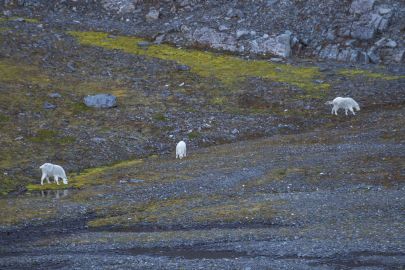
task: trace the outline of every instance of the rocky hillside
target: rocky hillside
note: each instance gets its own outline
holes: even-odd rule
[[[71,0],[3,0],[3,15],[12,16],[16,12],[33,16],[45,17],[47,21],[63,21],[60,27],[64,27],[66,23],[90,26],[98,30],[114,30],[121,33],[148,37],[157,43],[166,42],[182,45],[204,47],[246,55],[284,57],[312,57],[343,62],[384,64],[393,63],[403,63],[405,58],[405,2],[393,0],[277,0],[243,1],[207,0],[203,1],[191,0],[176,1],[172,0],[156,1],[128,0],[119,1],[111,0],[96,1],[90,0],[81,1]]]

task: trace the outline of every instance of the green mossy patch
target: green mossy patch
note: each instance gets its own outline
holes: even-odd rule
[[[122,36],[111,36],[107,33],[99,32],[84,32],[72,31],[68,33],[77,38],[80,43],[86,45],[97,46],[113,50],[117,49],[129,53],[167,60],[190,66],[192,71],[202,77],[211,78],[216,78],[224,84],[230,86],[235,85],[248,77],[256,77],[289,84],[304,89],[309,96],[313,95],[317,96],[327,93],[330,86],[328,83],[317,84],[313,82],[317,79],[322,78],[322,74],[317,67],[303,67],[284,64],[279,64],[261,60],[246,60],[233,56],[218,54],[204,51],[188,49],[180,49],[167,45],[151,45],[147,49],[141,48],[136,44],[145,40],[136,37]]]
[[[357,76],[371,79],[384,80],[395,80],[404,79],[405,75],[400,75],[402,76],[396,75],[390,75],[382,73],[373,72],[368,70],[356,69],[344,69],[340,70],[339,74],[342,75],[349,77],[355,77]]]
[[[75,138],[71,136],[60,136],[58,132],[53,130],[51,130],[41,129],[37,131],[35,136],[29,137],[28,138],[31,142],[38,143],[55,143],[66,144],[70,144],[75,142]]]
[[[172,226],[178,226],[184,223],[191,221],[199,226],[203,225],[233,223],[268,222],[273,218],[274,214],[271,204],[266,201],[253,201],[244,199],[230,198],[213,195],[209,197],[193,196],[151,202],[144,204],[126,205],[116,206],[112,209],[100,208],[97,212],[102,215],[108,215],[103,217],[97,218],[88,222],[88,226],[94,228],[113,226],[114,227],[127,227],[145,224],[158,224]]]
[[[167,117],[164,117],[166,116],[162,113],[157,113],[153,115],[153,119],[157,121],[161,121],[164,122],[168,121]]]
[[[24,222],[28,222],[32,220],[41,220],[50,218],[56,215],[56,208],[52,208],[47,205],[42,199],[29,198],[25,198],[9,200],[6,198],[2,198],[4,199],[0,199],[0,224],[4,226],[10,226],[20,224]],[[33,205],[37,206],[34,209]]]
[[[6,122],[10,121],[10,117],[6,115],[0,113],[0,124]]]
[[[118,180],[122,175],[122,171],[125,171],[137,165],[141,164],[144,160],[137,159],[135,160],[131,160],[123,161],[110,165],[99,167],[86,169],[77,176],[71,176],[67,175],[69,180],[68,186],[63,184],[58,185],[54,183],[41,185],[39,184],[30,184],[25,187],[30,191],[39,190],[52,190],[70,188],[82,188],[86,186],[104,184],[113,182]]]
[[[50,79],[40,71],[38,67],[19,63],[12,62],[12,60],[0,60],[0,82],[9,83],[26,83],[45,84],[49,83]]]
[[[22,19],[23,22],[36,24],[41,22],[37,19],[33,18],[29,18],[13,16],[14,17],[0,17],[0,22],[15,21],[19,19]]]

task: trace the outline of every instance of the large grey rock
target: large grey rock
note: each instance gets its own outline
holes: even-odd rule
[[[291,33],[288,31],[284,33],[275,37],[259,38],[250,42],[251,51],[255,53],[259,53],[264,54],[268,53],[286,58],[291,56]]]
[[[338,54],[337,59],[339,61],[347,62],[345,61],[350,61],[352,53],[351,49],[345,49],[341,50]]]
[[[84,102],[86,106],[96,108],[107,108],[116,107],[117,105],[117,98],[114,96],[110,94],[99,94],[95,95],[90,95],[84,98]]]
[[[389,25],[389,19],[385,18],[383,18],[379,24],[378,26],[378,30],[381,32],[383,32],[387,30]]]
[[[394,55],[394,60],[399,63],[403,62],[404,60],[405,62],[405,49],[401,49],[403,50],[397,51],[399,52]]]
[[[199,44],[208,46],[212,48],[217,49],[227,50],[233,52],[241,51],[237,44],[235,37],[225,33],[218,32],[211,28],[207,27],[203,27],[195,30],[192,36],[193,41],[199,43]]]
[[[383,19],[383,17],[378,14],[371,14],[369,18],[369,25],[373,26],[376,29],[378,29]]]
[[[371,62],[375,64],[379,64],[381,61],[381,59],[375,47],[372,47],[367,53],[368,56]]]
[[[367,13],[367,12],[372,10],[375,2],[375,0],[354,0],[351,5],[350,8],[350,12],[353,13],[358,14],[362,14]]]
[[[351,33],[351,37],[354,38],[362,40],[369,40],[374,38],[376,34],[376,29],[371,25],[363,25],[360,23],[354,23],[352,26]]]
[[[339,52],[339,50],[338,45],[329,45],[322,49],[319,54],[320,58],[327,59],[336,60],[338,56]]]

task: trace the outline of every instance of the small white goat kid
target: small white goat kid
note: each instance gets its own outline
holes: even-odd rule
[[[64,169],[61,166],[52,164],[50,163],[45,163],[39,168],[42,170],[41,185],[43,185],[43,181],[46,177],[48,184],[50,183],[49,178],[50,177],[54,177],[56,183],[57,183],[58,186],[59,184],[58,178],[62,178],[64,184],[68,184],[68,180],[65,173]]]
[[[176,160],[177,158],[182,159],[184,157],[186,157],[186,143],[183,141],[181,141],[177,144],[176,149]]]
[[[343,109],[345,110],[345,114],[348,115],[348,110],[350,110],[355,116],[355,113],[353,109],[354,108],[358,111],[360,111],[360,108],[357,102],[353,99],[349,97],[337,97],[332,101],[327,101],[325,104],[329,105],[333,105],[331,113],[337,115],[339,114],[337,113],[339,109]]]

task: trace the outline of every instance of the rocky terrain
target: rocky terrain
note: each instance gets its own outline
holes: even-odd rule
[[[403,269],[405,265],[404,216],[404,125],[405,81],[404,2],[363,0],[345,1],[141,1],[7,0],[0,3],[0,269],[270,269]],[[68,186],[40,185],[40,165],[46,162],[61,164],[68,173]],[[362,108],[355,116],[332,115],[326,102],[337,96],[352,96]],[[189,156],[181,161],[174,159],[174,147],[179,140],[186,140]]]

